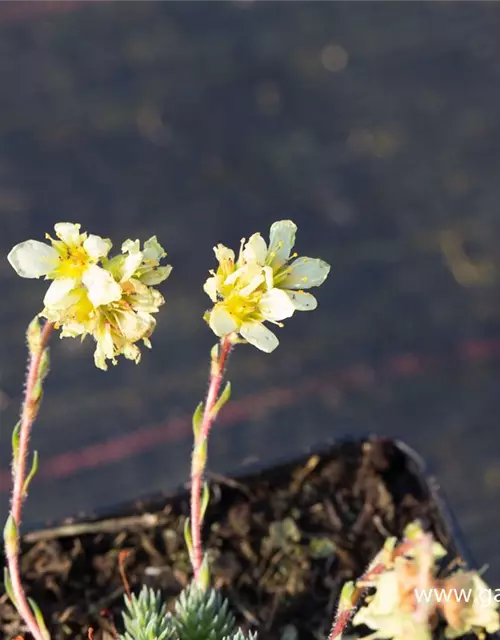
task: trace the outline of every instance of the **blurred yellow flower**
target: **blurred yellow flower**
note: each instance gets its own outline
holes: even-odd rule
[[[92,335],[97,344],[94,355],[96,367],[107,370],[106,359],[116,362],[116,357],[121,354],[137,363],[140,358],[140,352],[136,342],[141,340],[150,347],[149,337],[155,326],[155,320],[151,314],[156,313],[164,303],[162,295],[150,285],[157,285],[167,278],[171,270],[170,265],[160,266],[160,260],[167,255],[155,237],[148,239],[141,251],[139,241],[127,240],[122,246],[122,254],[109,259],[107,257],[112,245],[110,240],[80,232],[80,224],[60,223],[55,225],[57,241],[47,236],[51,244],[28,240],[15,246],[8,255],[9,262],[21,277],[36,278],[43,276],[53,281],[44,297],[44,307],[40,314],[61,329],[61,337],[70,337]]]
[[[264,352],[272,352],[279,344],[278,338],[263,323],[267,321],[279,325],[280,321],[293,315],[296,310],[304,311],[316,309],[317,302],[314,296],[302,290],[321,285],[329,274],[330,266],[322,260],[290,255],[295,242],[296,226],[291,220],[282,220],[271,225],[269,247],[259,233],[253,234],[247,242],[242,241],[238,259],[232,250],[220,244],[214,250],[219,266],[205,282],[204,289],[214,303],[214,307],[205,314],[206,321],[217,336],[238,335]]]

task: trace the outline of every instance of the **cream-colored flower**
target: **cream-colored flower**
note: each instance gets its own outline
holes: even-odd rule
[[[99,307],[83,327],[84,332],[93,336],[96,341],[96,349],[94,355],[96,367],[107,370],[106,359],[116,364],[116,358],[121,355],[138,363],[142,355],[136,343],[142,340],[145,346],[152,347],[149,339],[156,325],[156,321],[152,314],[157,313],[165,301],[160,292],[145,282],[159,283],[166,279],[172,270],[170,266],[159,266],[159,261],[167,255],[154,237],[145,242],[143,252],[139,247],[139,241],[126,241],[122,247],[123,254],[107,261],[106,267],[119,281],[122,293],[120,300]],[[63,334],[69,331],[68,335],[81,330],[82,326],[78,324],[68,324],[68,329],[63,328]]]
[[[83,285],[87,291],[88,298],[94,306],[119,300],[121,296],[121,288],[109,273],[96,264],[107,255],[112,246],[111,240],[80,232],[80,225],[71,223],[59,223],[54,226],[57,240],[47,236],[51,243],[50,245],[34,240],[28,240],[15,246],[8,255],[8,260],[19,275],[26,278],[38,278],[42,276],[53,281],[46,293],[44,303],[46,307],[55,309],[66,308],[72,304],[72,292]]]
[[[149,338],[154,330],[156,322],[151,314],[125,308],[121,309],[114,305],[112,307],[99,309],[95,328],[92,333],[96,343],[96,349],[94,353],[94,359],[97,367],[106,371],[107,367],[106,360],[111,360],[115,365],[117,356],[122,355],[126,358],[137,363],[140,361],[141,355],[137,342],[141,339],[146,347],[151,348]]]
[[[280,321],[292,316],[296,310],[311,310],[317,307],[316,299],[301,289],[320,285],[327,277],[330,266],[322,260],[307,258],[300,258],[289,264],[290,254],[295,242],[296,226],[292,221],[284,220],[271,225],[269,248],[259,233],[253,234],[248,242],[242,241],[239,256],[236,261],[234,251],[222,245],[213,248],[220,267],[205,282],[204,289],[214,303],[213,309],[206,314],[205,318],[216,335],[220,337],[238,333],[243,339],[266,352],[272,352],[279,344],[278,338],[263,323],[267,321],[279,325]]]
[[[411,543],[403,555],[396,556],[392,553],[386,556],[376,555],[385,569],[375,572],[375,565],[371,565],[371,579],[358,582],[357,586],[362,588],[371,587],[376,589],[375,593],[369,596],[353,618],[353,625],[366,625],[372,630],[372,634],[364,637],[369,639],[416,640],[427,640],[433,637],[438,613],[442,614],[447,624],[444,637],[451,639],[473,634],[481,638],[484,633],[493,634],[500,629],[498,604],[495,600],[496,593],[489,589],[476,572],[461,571],[441,579],[435,577],[438,567],[437,562],[446,556],[446,551],[431,535],[423,531],[419,523],[413,523],[405,529],[404,544]],[[388,548],[393,546],[392,538]]]
[[[446,581],[447,589],[455,589],[454,593],[468,594],[467,600],[457,600],[453,602],[442,602],[443,613],[448,623],[444,637],[452,639],[473,633],[478,636],[482,631],[492,635],[500,630],[500,618],[498,608],[499,603],[494,599],[499,597],[495,590],[491,590],[488,586],[476,572],[462,572],[453,576]]]
[[[295,310],[304,311],[314,310],[317,306],[317,300],[313,295],[303,290],[319,286],[324,282],[330,270],[330,265],[321,259],[305,257],[299,257],[295,254],[290,255],[295,243],[297,227],[291,220],[282,220],[271,225],[269,247],[258,232],[251,237],[242,250],[243,260],[250,261],[254,260],[266,268],[268,282],[272,282],[273,286],[285,291],[291,300]]]
[[[366,637],[375,639],[390,638],[394,640],[430,640],[432,636],[432,630],[428,620],[432,610],[432,606],[422,611],[415,597],[415,590],[418,586],[421,575],[420,567],[415,559],[404,557],[396,557],[384,571],[375,573],[370,584],[377,588],[374,595],[369,597],[367,603],[359,609],[353,619],[354,625],[367,625],[374,633]],[[426,582],[427,588],[430,584]]]
[[[108,260],[111,242],[94,235],[80,234],[80,224],[60,223],[54,226],[58,240],[51,240],[51,245],[31,240],[16,246],[9,254],[9,261],[22,277],[39,277],[43,275],[53,280],[44,298],[44,307],[40,315],[61,329],[61,337],[92,336],[96,342],[95,363],[100,369],[107,369],[106,360],[116,361],[117,356],[122,355],[136,362],[140,360],[140,351],[136,343],[141,339],[147,347],[151,346],[149,338],[155,327],[156,322],[152,314],[157,313],[165,301],[161,293],[150,285],[162,283],[172,271],[170,265],[160,266],[160,260],[167,255],[154,236],[145,242],[141,251],[139,241],[127,240],[122,246],[122,254]]]
[[[129,280],[132,278],[138,280],[144,284],[150,286],[159,284],[167,278],[170,273],[172,268],[170,265],[160,266],[160,261],[167,255],[163,248],[158,242],[155,235],[145,242],[142,251],[140,248],[140,244],[139,240],[127,240],[122,245],[122,254],[117,256],[105,262],[105,266],[113,275],[116,280],[121,283]]]
[[[402,609],[399,596],[400,585],[395,572],[388,572],[381,575],[376,592],[367,606],[362,606],[353,618],[353,625],[365,625],[374,631],[364,638],[375,640],[385,640],[389,639],[396,640],[431,640],[433,636],[431,628],[427,621],[421,622],[415,619],[414,612]]]

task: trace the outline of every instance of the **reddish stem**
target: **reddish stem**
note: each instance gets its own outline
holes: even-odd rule
[[[7,558],[8,569],[17,608],[29,630],[36,640],[46,640],[27,601],[21,581],[19,561],[19,535],[21,520],[22,508],[25,497],[24,487],[26,478],[26,468],[29,440],[31,429],[37,414],[39,400],[35,396],[34,390],[39,379],[40,367],[44,351],[47,345],[54,327],[52,323],[46,322],[41,333],[40,345],[37,351],[31,354],[29,365],[19,431],[19,440],[17,456],[13,461],[12,469],[13,479],[13,487],[11,501],[11,514],[15,522],[18,538],[15,545],[7,544],[5,549]]]
[[[193,567],[195,579],[198,579],[203,560],[203,555],[201,535],[202,522],[201,503],[202,486],[205,463],[200,461],[200,446],[208,439],[209,433],[215,418],[212,413],[214,406],[218,399],[224,374],[225,366],[233,344],[227,336],[221,339],[217,360],[212,362],[209,387],[205,403],[201,427],[197,439],[194,444],[191,468],[191,486],[190,517],[192,544],[191,561]]]

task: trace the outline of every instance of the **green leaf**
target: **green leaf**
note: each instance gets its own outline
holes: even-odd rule
[[[192,421],[193,431],[195,438],[195,442],[197,441],[201,428],[203,419],[204,409],[204,405],[201,401],[196,408],[195,412],[194,412]]]
[[[216,418],[221,408],[226,404],[230,397],[231,393],[231,383],[228,381],[223,391],[214,405],[211,412],[211,418],[214,419]]]
[[[189,554],[190,557],[192,557],[193,549],[193,545],[190,526],[190,519],[191,518],[187,517],[184,524],[184,537]]]
[[[40,361],[39,369],[38,380],[42,383],[48,374],[50,365],[50,357],[49,350],[47,347],[43,352]]]
[[[222,640],[226,638],[231,638],[236,628],[235,618],[230,611],[228,601],[212,588],[208,587],[204,589],[194,580],[180,595],[175,604],[174,622],[178,637],[187,640]]]
[[[210,493],[208,485],[206,482],[204,482],[203,489],[202,499],[201,504],[201,521],[203,522],[205,515],[209,502],[210,497]]]
[[[197,582],[198,587],[203,591],[205,591],[209,588],[210,580],[210,574],[207,554],[205,554],[203,558],[202,564],[198,575]]]
[[[42,333],[38,316],[36,316],[30,323],[27,330],[26,335],[28,346],[29,351],[31,355],[38,353],[41,343],[41,337]]]
[[[214,362],[218,362],[219,355],[220,343],[215,343],[217,344],[214,344],[210,352],[211,361]]]
[[[15,607],[17,609],[18,609],[17,605],[12,586],[12,584],[9,572],[7,567],[5,567],[4,570],[4,582],[5,590],[12,603]]]
[[[24,483],[23,490],[23,495],[27,495],[28,488],[31,481],[35,475],[38,469],[38,462],[39,460],[37,451],[34,451],[33,456],[33,460],[32,464],[31,469]]]
[[[178,640],[178,636],[175,632],[171,614],[167,611],[167,606],[163,601],[160,593],[153,590],[147,587],[143,586],[138,596],[132,593],[131,598],[125,597],[125,602],[126,610],[122,613],[125,629],[125,634],[118,636],[119,640]]]
[[[43,393],[42,381],[38,378],[33,385],[32,392],[30,396],[30,400],[36,407],[35,411],[38,412],[38,411]]]
[[[13,462],[15,466],[18,461],[19,445],[20,431],[21,421],[19,420],[16,424],[13,430],[12,435],[12,442]]]
[[[18,552],[18,531],[17,526],[12,513],[8,517],[6,523],[4,527],[3,536],[5,548],[8,555],[17,554]]]
[[[197,444],[195,449],[196,465],[196,470],[200,473],[202,473],[206,465],[208,444],[206,439]]]
[[[50,640],[50,635],[47,628],[41,611],[36,603],[32,598],[27,598],[33,612],[44,640]]]

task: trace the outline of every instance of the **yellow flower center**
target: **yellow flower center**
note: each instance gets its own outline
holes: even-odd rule
[[[83,246],[76,246],[74,247],[68,247],[64,255],[60,255],[60,261],[54,272],[54,276],[57,278],[67,278],[80,279],[90,263],[93,263]]]
[[[75,304],[73,309],[75,321],[80,323],[84,323],[90,319],[94,315],[95,311],[94,307],[86,295],[82,295],[82,297],[77,304]]]
[[[256,295],[245,297],[241,296],[236,293],[234,293],[223,300],[227,310],[234,319],[240,324],[251,319],[258,320],[260,316],[258,308],[258,302],[259,296],[254,296]]]

